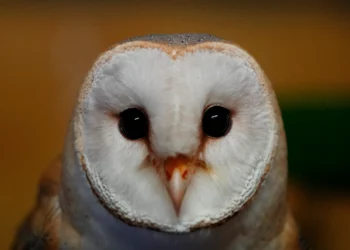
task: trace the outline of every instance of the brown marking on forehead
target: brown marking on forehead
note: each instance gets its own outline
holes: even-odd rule
[[[188,34],[153,34],[142,36],[129,38],[111,47],[109,51],[113,51],[114,53],[119,52],[133,50],[140,48],[155,49],[159,49],[168,54],[171,58],[176,59],[180,56],[184,55],[187,52],[195,52],[188,49],[189,48],[196,48],[196,45],[202,44],[221,43],[226,43],[233,44],[218,37],[208,34],[202,34],[190,33]],[[118,47],[122,51],[117,51]]]
[[[241,49],[237,45],[221,40],[210,41],[204,40],[200,43],[192,43],[194,44],[189,43],[185,45],[173,44],[166,43],[154,41],[144,41],[132,40],[132,41],[116,45],[108,51],[106,53],[112,52],[111,55],[106,58],[107,59],[102,61],[97,65],[100,65],[106,62],[114,55],[118,53],[121,53],[129,51],[133,51],[139,49],[157,49],[162,51],[167,54],[173,59],[175,60],[189,53],[194,53],[198,51],[211,51],[216,52],[233,51],[232,48],[237,49]]]
[[[203,34],[189,33],[187,34],[151,34],[143,36],[133,37],[125,40],[120,43],[120,44],[137,41],[140,41],[156,43],[170,46],[174,46],[183,47],[190,46],[206,42],[217,42],[222,41],[224,40],[220,38],[209,34]]]

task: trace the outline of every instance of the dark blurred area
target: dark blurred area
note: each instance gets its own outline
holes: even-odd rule
[[[350,1],[261,1],[257,0],[241,1],[114,1],[110,0],[98,1],[42,1],[0,1],[0,68],[1,86],[0,111],[2,115],[0,126],[1,149],[0,165],[2,171],[0,185],[1,222],[0,249],[7,249],[18,224],[35,201],[36,184],[43,169],[62,149],[64,137],[79,87],[85,75],[98,55],[120,40],[150,33],[184,33],[188,32],[209,33],[235,42],[244,48],[256,58],[272,82],[280,102],[287,134],[289,151],[289,201],[302,231],[312,247],[319,250],[350,250],[350,161],[348,155],[350,147]]]

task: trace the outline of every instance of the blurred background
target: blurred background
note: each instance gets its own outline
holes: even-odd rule
[[[210,33],[238,43],[255,57],[272,81],[280,101],[288,139],[290,184],[289,189],[289,201],[303,233],[313,248],[320,250],[350,250],[350,157],[350,4],[345,1],[330,0],[326,1],[264,1],[260,0],[230,1],[117,1],[54,1],[0,1],[0,6],[0,153],[0,217],[0,249],[8,249],[16,228],[24,216],[34,204],[37,182],[41,172],[61,150],[67,126],[81,82],[95,59],[102,52],[117,42],[126,38],[151,33],[180,33],[191,32]]]

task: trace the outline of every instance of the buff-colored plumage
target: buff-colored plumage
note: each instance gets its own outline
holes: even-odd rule
[[[82,87],[76,109],[67,135],[64,152],[49,168],[41,178],[37,205],[19,230],[13,246],[13,250],[26,249],[127,249],[174,249],[296,250],[301,249],[297,227],[286,203],[287,165],[286,142],[281,114],[271,84],[255,60],[245,51],[230,43],[209,35],[191,34],[187,35],[152,35],[127,40],[109,50],[98,59]],[[132,143],[112,134],[114,126],[109,111],[117,113],[128,107],[128,102],[140,102],[148,112],[151,125],[150,136],[145,143]],[[232,126],[229,139],[204,139],[196,121],[201,118],[201,111],[209,97],[216,102],[238,106],[237,121]],[[186,195],[175,213],[166,191],[159,180],[169,157],[177,157],[178,153],[186,164],[194,164],[193,184],[187,188]],[[230,146],[241,153],[231,159]],[[187,82],[187,86],[185,91],[180,87]],[[238,87],[230,89],[236,80]],[[132,171],[133,162],[139,167]],[[217,81],[216,85],[207,79]],[[240,155],[246,156],[239,160]],[[178,159],[174,164],[180,164]]]

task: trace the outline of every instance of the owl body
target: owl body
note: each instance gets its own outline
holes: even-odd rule
[[[102,55],[95,64],[82,87],[73,118],[69,127],[62,157],[43,175],[37,205],[18,234],[13,249],[22,249],[43,242],[43,248],[33,247],[28,249],[84,249],[88,250],[177,249],[294,250],[301,249],[298,244],[298,231],[286,202],[287,165],[285,136],[279,108],[270,83],[254,59],[242,49],[230,43],[209,35],[190,34],[186,35],[152,35],[130,39],[114,47]]]

